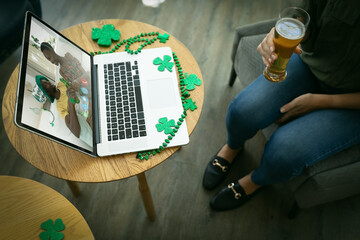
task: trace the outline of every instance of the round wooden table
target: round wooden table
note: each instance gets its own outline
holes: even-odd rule
[[[1,239],[40,239],[39,234],[45,230],[40,229],[41,224],[49,219],[55,220],[61,218],[66,228],[60,232],[64,234],[64,239],[95,239],[87,223],[79,211],[63,196],[54,190],[38,182],[24,178],[8,176],[0,176],[0,233]]]
[[[107,182],[126,178],[137,175],[139,182],[139,187],[144,203],[145,208],[150,219],[155,219],[155,211],[153,205],[150,191],[144,173],[167,159],[181,147],[166,148],[161,154],[157,154],[148,161],[136,159],[136,153],[132,153],[99,158],[92,157],[32,133],[16,127],[14,123],[14,112],[19,66],[14,71],[10,78],[5,91],[2,109],[4,125],[7,135],[10,141],[19,154],[27,161],[34,166],[44,172],[51,175],[68,181],[70,187],[74,194],[78,193],[77,185],[73,182]],[[100,28],[106,24],[113,24],[121,33],[121,41],[145,32],[154,32],[165,33],[166,31],[145,23],[130,20],[112,19],[88,22],[73,26],[62,31],[64,35],[88,52],[101,51],[108,51],[113,48],[116,42],[109,48],[99,47],[96,41],[91,40],[92,27]],[[183,69],[184,73],[195,74],[202,80],[202,84],[192,91],[189,91],[193,100],[196,104],[198,108],[193,111],[188,110],[188,114],[186,120],[189,135],[192,133],[200,117],[203,105],[204,97],[204,81],[199,66],[189,50],[178,40],[170,34],[170,38],[164,44],[157,41],[150,46],[146,46],[144,49],[148,48],[169,46],[172,50],[177,55]],[[141,43],[134,43],[130,48],[136,50]],[[125,51],[125,46],[123,45],[118,51]]]

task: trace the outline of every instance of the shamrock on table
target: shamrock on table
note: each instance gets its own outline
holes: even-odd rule
[[[158,56],[155,60],[154,58],[153,64],[156,65],[161,65],[158,68],[159,71],[163,71],[166,69],[164,68],[168,69],[168,71],[172,72],[172,67],[173,69],[174,63],[172,62],[168,62],[171,60],[171,56],[165,55],[164,56],[164,60],[163,60],[159,57]]]
[[[112,41],[112,40],[117,41],[119,41],[120,37],[120,31],[115,29],[115,26],[111,24],[106,24],[108,25],[103,25],[102,29],[98,28],[93,28],[92,31],[92,39],[94,40],[98,40],[98,45],[101,46],[110,46]]]
[[[186,86],[186,88],[187,90],[191,90],[195,89],[195,85],[200,86],[201,84],[201,80],[196,76],[198,75],[192,74],[191,73],[188,77],[188,73],[185,73],[184,85],[185,84]]]
[[[54,224],[53,225],[53,220],[49,219],[41,224],[41,228],[44,230],[46,230],[45,232],[41,232],[39,236],[41,239],[42,240],[60,240],[64,238],[64,234],[58,231],[62,231],[65,229],[65,225],[63,223],[61,219],[56,219]]]
[[[164,117],[159,119],[159,123],[157,124],[156,125],[157,131],[160,132],[164,130],[165,134],[171,134],[173,132],[173,128],[171,127],[175,127],[175,121],[173,119],[168,121],[167,117]]]
[[[186,110],[191,109],[191,111],[195,111],[193,110],[197,109],[197,107],[191,98],[187,99],[186,99],[184,104],[183,105],[184,109]]]
[[[166,43],[166,42],[169,38],[170,35],[166,33],[162,34],[160,34],[158,35],[158,39],[160,39],[160,43]]]

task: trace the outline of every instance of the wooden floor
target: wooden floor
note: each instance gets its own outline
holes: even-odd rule
[[[164,163],[146,173],[151,190],[157,214],[156,222],[150,222],[143,207],[136,178],[107,183],[97,184],[80,183],[81,194],[78,198],[72,195],[65,181],[50,176],[39,171],[22,159],[12,147],[7,138],[1,120],[0,127],[0,174],[25,177],[44,183],[61,193],[75,205],[86,219],[96,239],[104,240],[115,239],[248,239],[360,239],[360,196],[356,196],[340,201],[308,209],[302,210],[295,220],[287,220],[287,214],[293,202],[292,193],[282,185],[267,187],[243,207],[232,211],[219,213],[210,210],[208,203],[214,194],[232,180],[237,179],[256,167],[263,150],[260,146],[265,140],[260,133],[247,142],[245,149],[230,176],[218,189],[210,192],[203,190],[201,183],[204,169],[209,159],[226,141],[224,120],[227,106],[242,88],[238,80],[232,88],[227,86],[231,66],[230,55],[235,28],[242,25],[276,17],[279,10],[286,6],[291,5],[290,1],[282,0],[271,1],[267,0],[168,0],[157,8],[144,7],[140,0],[111,0],[107,1],[83,0],[42,0],[43,19],[59,30],[86,21],[108,18],[121,18],[141,21],[155,25],[167,31],[181,41],[189,48],[201,68],[205,87],[205,102],[203,112],[197,127],[191,137],[189,145],[185,146]],[[19,60],[19,50],[0,66],[0,86],[2,95],[8,78]]]

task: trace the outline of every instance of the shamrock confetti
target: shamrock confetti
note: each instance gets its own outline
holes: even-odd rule
[[[160,43],[166,43],[166,42],[169,38],[170,35],[166,33],[162,34],[159,34],[158,37],[160,39]]]
[[[117,41],[119,41],[120,37],[120,31],[115,29],[115,26],[111,24],[107,24],[102,27],[102,29],[97,28],[93,28],[92,31],[92,39],[94,40],[98,40],[98,45],[101,46],[110,46],[112,41],[112,40]]]
[[[156,65],[161,65],[158,68],[159,71],[163,71],[166,69],[164,68],[168,69],[168,71],[172,72],[172,67],[173,69],[174,63],[172,62],[168,62],[171,60],[171,56],[165,55],[164,56],[164,60],[163,60],[159,57],[158,56],[155,60],[154,58],[153,64]]]
[[[163,117],[165,118],[160,118],[159,120],[159,124],[156,124],[156,129],[157,127],[158,132],[160,132],[164,130],[165,134],[171,134],[173,131],[172,127],[175,127],[175,122],[174,120],[170,120],[168,121],[167,117]]]
[[[191,98],[187,99],[186,99],[184,104],[183,105],[184,109],[186,110],[191,109],[191,111],[195,111],[193,110],[197,109],[197,107]]]
[[[187,90],[191,90],[195,89],[195,85],[200,86],[201,84],[201,80],[197,77],[198,76],[194,74],[190,74],[188,77],[188,73],[185,73],[185,75],[184,84],[187,85],[186,88]]]
[[[53,225],[53,220],[49,219],[41,224],[41,229],[46,230],[45,232],[41,232],[39,236],[41,239],[42,240],[60,240],[64,238],[64,234],[59,232],[59,231],[63,231],[65,229],[65,225],[63,223],[61,219],[56,219],[54,224]]]

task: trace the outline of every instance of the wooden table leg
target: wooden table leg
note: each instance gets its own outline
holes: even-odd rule
[[[141,173],[137,175],[137,176],[139,184],[139,188],[142,198],[145,209],[150,220],[153,221],[155,220],[156,214],[151,194],[146,178],[145,173]]]
[[[80,195],[80,190],[78,184],[76,182],[70,181],[66,180],[68,181],[66,181],[70,189],[74,196],[76,196],[76,197]]]

